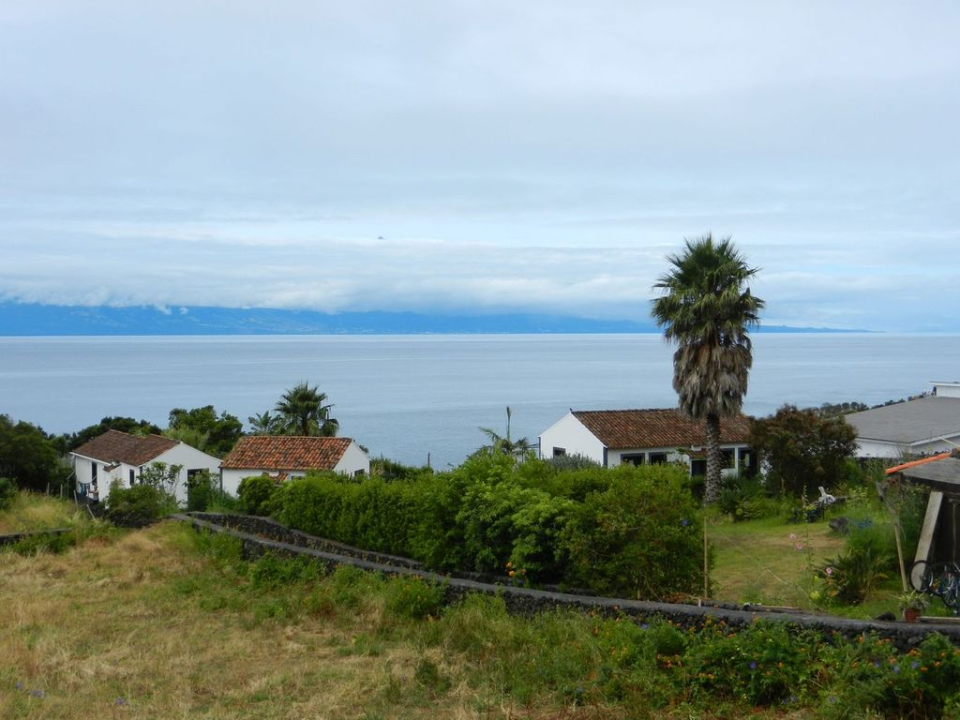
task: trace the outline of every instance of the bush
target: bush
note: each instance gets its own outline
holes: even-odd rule
[[[607,594],[652,599],[663,599],[679,594],[696,593],[703,585],[703,518],[692,496],[686,488],[686,477],[682,469],[670,466],[621,467],[611,471],[613,479],[608,490],[590,495],[574,511],[565,532],[564,543],[570,557],[568,579],[574,584]]]
[[[240,508],[247,514],[258,516],[269,516],[272,511],[272,503],[278,488],[276,481],[266,475],[243,478],[239,485],[238,492]]]
[[[206,511],[219,495],[219,489],[217,481],[213,478],[208,470],[204,469],[188,477],[187,486],[187,510],[201,512]]]
[[[828,595],[845,604],[858,604],[864,601],[874,587],[896,569],[896,554],[892,529],[887,525],[877,525],[871,524],[861,528],[854,523],[846,541],[845,550],[834,559],[829,561],[821,568]]]
[[[723,478],[721,490],[717,505],[720,511],[729,515],[734,522],[758,519],[776,514],[779,509],[778,504],[770,499],[766,487],[758,477],[738,476]]]
[[[674,467],[624,467],[613,471],[597,468],[559,473],[547,463],[533,460],[521,463],[503,453],[476,454],[452,472],[390,482],[372,476],[358,481],[332,474],[312,475],[283,484],[273,502],[278,519],[290,527],[366,549],[415,558],[433,569],[471,571],[510,576],[517,582],[572,584],[597,591],[659,598],[693,591],[702,586],[702,521],[697,505],[687,490],[683,471]]]
[[[116,525],[127,527],[144,527],[179,509],[175,498],[169,493],[158,487],[148,484],[139,484],[129,488],[124,488],[115,482],[111,487],[108,499],[108,509],[105,517]]]
[[[445,593],[442,585],[427,582],[419,578],[413,577],[397,577],[390,580],[386,586],[386,598],[385,609],[396,616],[409,619],[418,620],[431,616],[438,616],[443,605]]]
[[[17,486],[10,478],[0,477],[0,511],[6,509],[13,501],[17,494]]]

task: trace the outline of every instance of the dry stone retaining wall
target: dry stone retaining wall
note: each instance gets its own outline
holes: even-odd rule
[[[292,557],[306,556],[332,571],[343,564],[384,575],[416,577],[444,585],[447,603],[456,603],[472,592],[501,597],[511,612],[526,616],[554,610],[567,610],[607,616],[628,616],[637,623],[660,618],[683,628],[700,628],[707,619],[724,622],[733,629],[745,627],[761,619],[818,632],[828,638],[838,635],[853,639],[865,633],[872,633],[891,640],[901,651],[917,646],[930,632],[938,632],[960,646],[960,627],[952,625],[936,626],[896,622],[864,621],[819,614],[778,612],[753,608],[746,610],[723,607],[665,603],[592,596],[511,586],[458,577],[451,577],[427,571],[417,561],[366,551],[301,533],[264,518],[246,516],[193,513],[173,517],[190,523],[198,530],[228,534],[241,539],[244,557],[254,559],[269,554]]]

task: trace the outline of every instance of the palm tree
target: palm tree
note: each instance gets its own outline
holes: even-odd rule
[[[734,416],[740,411],[747,388],[748,372],[752,364],[752,347],[748,329],[759,325],[759,313],[765,302],[743,287],[759,270],[748,266],[728,237],[718,242],[709,234],[696,240],[685,239],[686,250],[681,254],[667,256],[672,269],[659,278],[654,288],[664,291],[664,295],[653,300],[652,315],[663,330],[665,339],[678,345],[674,358],[673,386],[679,397],[679,407],[691,418],[705,420],[707,435],[707,470],[704,503],[713,503],[719,496],[721,467],[720,434],[720,418]]]
[[[273,414],[268,410],[262,413],[258,413],[247,418],[250,425],[252,434],[259,435],[271,435],[282,434],[283,426],[283,417]]]
[[[318,390],[318,386],[310,387],[307,382],[302,382],[285,392],[274,408],[282,417],[282,426],[287,434],[294,435],[332,437],[336,436],[339,426],[338,421],[328,416],[333,404],[323,404],[328,395]]]
[[[505,410],[507,415],[506,436],[501,436],[491,428],[478,428],[490,439],[490,444],[481,449],[489,453],[500,453],[523,459],[532,451],[533,445],[526,436],[515,440],[511,439],[511,425],[512,411],[508,405]]]

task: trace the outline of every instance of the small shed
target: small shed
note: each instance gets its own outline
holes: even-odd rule
[[[950,453],[944,453],[900,465],[887,470],[888,475],[899,474],[905,482],[929,489],[929,496],[914,563],[922,561],[953,562],[960,560],[960,452],[955,450]],[[916,585],[919,579],[911,577],[911,581]]]

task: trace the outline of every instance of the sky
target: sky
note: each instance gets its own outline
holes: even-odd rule
[[[758,273],[751,290],[767,302],[764,323],[893,331],[953,331],[960,300],[960,5],[954,1],[650,2],[635,0],[340,1],[306,0],[0,0],[0,300],[57,304],[303,308],[332,312],[372,310],[466,313],[538,312],[645,321],[656,281],[686,238],[729,236]]]

